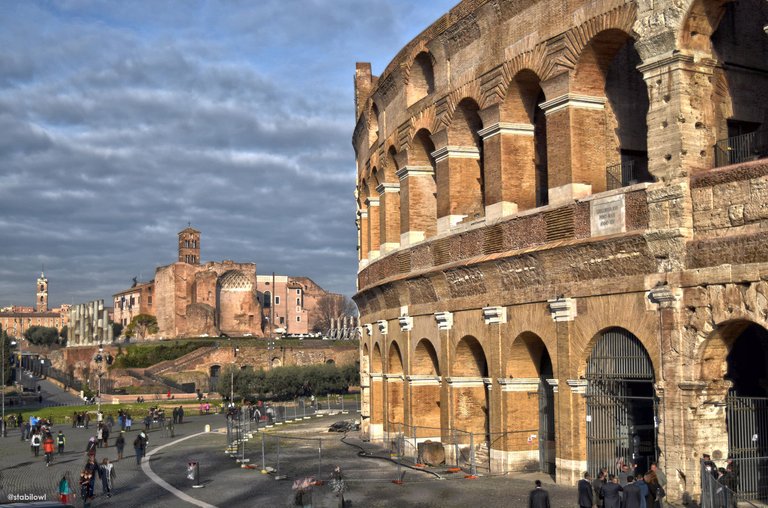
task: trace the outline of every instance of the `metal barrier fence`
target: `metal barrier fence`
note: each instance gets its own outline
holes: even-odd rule
[[[435,449],[426,444],[429,440],[442,446],[442,453],[438,451],[438,459],[444,457],[444,463],[431,465],[458,468],[472,475],[501,475],[511,472],[543,470],[547,464],[542,464],[540,451],[542,447],[554,446],[554,443],[538,441],[538,429],[527,429],[496,433],[472,432],[460,429],[449,429],[444,435],[440,427],[411,426],[398,422],[389,422],[384,433],[384,444],[393,458],[415,464],[426,464],[433,461],[435,457],[428,457]]]
[[[768,456],[758,458],[734,459],[731,466],[727,469],[717,467],[712,461],[701,461],[701,508],[735,508],[739,505],[743,506],[764,507],[768,504]]]

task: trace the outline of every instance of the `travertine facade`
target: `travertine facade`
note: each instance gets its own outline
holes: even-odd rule
[[[360,266],[356,298],[362,322],[361,364],[364,399],[363,430],[376,440],[403,430],[410,439],[451,441],[455,431],[468,431],[487,449],[491,471],[537,466],[554,473],[559,482],[575,484],[583,471],[634,459],[646,466],[657,458],[668,474],[670,500],[700,493],[699,461],[705,452],[717,459],[744,453],[768,457],[768,429],[758,426],[750,445],[741,446],[741,428],[726,417],[735,397],[768,397],[768,251],[765,247],[768,222],[768,160],[768,100],[768,6],[761,0],[592,1],[468,0],[460,3],[403,48],[378,78],[367,64],[357,64],[355,149],[359,171],[357,185]],[[765,418],[752,406],[750,419]]]

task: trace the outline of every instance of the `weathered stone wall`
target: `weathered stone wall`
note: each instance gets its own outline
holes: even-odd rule
[[[469,0],[462,2],[407,44],[377,78],[366,64],[358,64],[356,79],[357,124],[353,136],[358,165],[359,291],[356,296],[362,323],[363,430],[374,440],[406,427],[419,436],[450,441],[452,431],[467,430],[489,437],[491,461],[509,468],[529,465],[538,447],[538,388],[545,382],[554,389],[554,450],[557,482],[574,484],[587,466],[587,362],[605,330],[623,329],[640,342],[653,367],[653,391],[660,399],[656,419],[661,466],[668,472],[670,500],[699,494],[699,460],[704,452],[722,459],[728,452],[725,410],[727,354],[748,323],[768,327],[768,250],[766,246],[768,167],[763,160],[713,169],[716,159],[729,161],[735,143],[715,144],[768,121],[768,100],[763,92],[768,74],[768,12],[762,1],[592,2]],[[609,165],[627,162],[648,166],[649,173],[611,187]],[[395,216],[400,228],[400,245],[391,245],[388,229]],[[390,202],[397,184],[401,211],[396,217],[384,203]],[[374,190],[371,181],[388,184]],[[396,161],[395,179],[389,168]]]

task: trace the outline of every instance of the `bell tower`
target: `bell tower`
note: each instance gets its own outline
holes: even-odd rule
[[[37,281],[36,306],[37,312],[48,312],[48,280],[45,276],[43,271]]]
[[[179,256],[177,261],[190,264],[200,264],[200,232],[194,229],[190,226],[178,233],[178,240],[179,238],[178,248]]]

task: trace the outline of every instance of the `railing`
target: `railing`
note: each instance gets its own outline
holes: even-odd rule
[[[715,167],[718,167],[750,161],[768,157],[768,129],[762,129],[754,132],[740,135],[721,140],[716,143],[714,148],[715,154]]]
[[[723,468],[723,473],[712,461],[701,461],[701,473],[702,495],[700,504],[702,508],[730,508],[735,506],[764,507],[768,501],[768,457],[745,459],[734,459],[731,465]]]
[[[640,182],[642,179],[642,175],[640,175],[639,166],[636,161],[630,159],[619,163],[607,166],[606,171],[606,190],[611,190],[618,189],[625,186]]]

